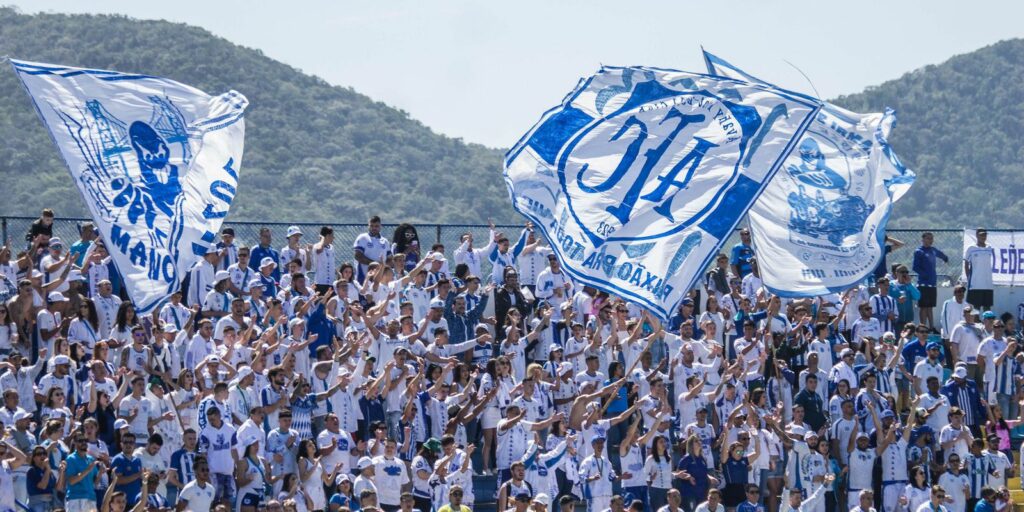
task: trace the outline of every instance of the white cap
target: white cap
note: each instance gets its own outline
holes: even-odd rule
[[[434,261],[442,262],[446,262],[447,261],[443,253],[434,251],[426,256]]]
[[[219,356],[213,355],[212,355],[208,357],[208,362],[210,363],[214,363],[218,364],[221,362]]]
[[[30,276],[32,278],[40,278],[40,279],[44,277],[44,274],[40,271],[36,269],[32,269]]]
[[[56,237],[50,238],[49,245],[52,248],[56,246],[60,246],[61,247],[63,246],[63,242],[60,238]]]
[[[571,363],[567,362],[562,362],[559,367],[559,374],[562,375],[573,372],[573,366]]]
[[[290,237],[296,235],[303,235],[303,234],[302,230],[297,226],[293,225],[287,228],[287,237]]]
[[[25,419],[30,419],[32,416],[32,414],[24,410],[19,410],[15,413],[14,418],[13,418],[15,422]]]
[[[244,366],[237,370],[236,380],[241,380],[253,374],[252,368],[248,366]]]
[[[53,358],[53,365],[70,365],[70,359],[68,356],[61,354]]]
[[[444,309],[445,305],[444,301],[438,298],[434,298],[436,299],[431,300],[428,306],[432,309],[438,308],[440,309]]]
[[[374,465],[372,459],[366,456],[363,456],[358,460],[357,465],[357,469],[361,471],[361,470],[365,469]]]
[[[260,268],[265,268],[263,267],[269,266],[276,267],[276,262],[270,257],[263,257],[260,261]]]
[[[48,302],[54,303],[59,302],[65,302],[69,300],[69,299],[59,292],[54,291],[49,293],[47,297]]]
[[[961,379],[965,379],[967,376],[967,371],[965,367],[961,366],[957,366],[954,370],[952,374],[953,377]]]
[[[215,284],[230,278],[230,274],[227,270],[216,271],[214,282]]]
[[[264,289],[266,287],[265,286],[260,279],[253,279],[249,281],[248,286],[250,290],[254,288]]]
[[[116,420],[115,419],[114,428],[115,430],[119,430],[123,428],[128,428],[129,424],[126,419],[120,418]]]
[[[299,318],[291,318],[293,319],[289,320],[288,325],[289,330],[293,328],[298,325],[304,324],[305,322],[303,319]]]
[[[534,502],[546,506],[546,507],[551,505],[551,498],[545,493],[538,493],[533,499]]]

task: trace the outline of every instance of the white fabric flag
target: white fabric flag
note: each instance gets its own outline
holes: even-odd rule
[[[506,155],[505,176],[514,207],[543,231],[567,273],[574,279],[634,302],[667,320],[790,151],[821,105],[770,87],[692,73],[643,67],[606,67],[583,81],[556,107],[549,111]]]
[[[245,96],[233,91],[215,97],[172,80],[157,77],[12,60],[14,67],[62,155],[140,314],[148,313],[180,286],[180,280],[213,243],[237,190],[243,148]]]
[[[750,228],[764,286],[772,293],[788,297],[810,297],[842,291],[870,276],[884,256],[885,228],[893,203],[909,190],[916,175],[900,163],[887,142],[888,135],[895,122],[895,114],[890,108],[884,113],[859,114],[825,103],[793,152],[749,212]],[[704,52],[709,74],[769,85],[708,52]]]

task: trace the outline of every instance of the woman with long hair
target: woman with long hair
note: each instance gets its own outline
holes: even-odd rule
[[[120,366],[120,359],[122,348],[129,346],[132,342],[132,328],[139,323],[136,314],[134,306],[130,301],[123,301],[119,307],[115,319],[113,329],[107,342],[108,346],[112,351],[108,356],[114,359],[108,361],[116,366]]]
[[[314,440],[306,439],[299,443],[297,465],[304,493],[312,503],[312,510],[325,510],[327,505],[324,490],[324,484],[333,484],[341,465],[335,465],[332,472],[325,471],[321,462],[321,456]]]
[[[1024,422],[1024,401],[1020,401],[1019,407],[1020,415],[1018,419],[1014,419],[1008,420],[1004,418],[1004,412],[999,404],[993,402],[990,407],[989,419],[985,426],[985,430],[988,435],[994,435],[999,438],[999,442],[998,447],[989,446],[990,451],[996,449],[1005,454],[1010,461],[1014,460],[1013,450],[1011,444],[1011,434],[1013,430]]]
[[[175,389],[169,394],[186,429],[190,428],[198,432],[200,430],[198,426],[198,407],[203,395],[196,386],[196,382],[194,370],[185,368],[178,375]]]
[[[511,364],[506,357],[502,356],[487,361],[486,372],[481,378],[478,396],[485,397],[492,389],[497,388],[497,392],[487,401],[481,420],[481,426],[483,433],[482,474],[487,475],[494,474],[491,457],[495,442],[498,422],[502,417],[502,412],[511,402],[511,391],[515,384],[511,376]]]
[[[107,444],[108,450],[116,453],[120,451],[114,449],[118,440],[115,434],[114,424],[116,420],[116,411],[122,397],[126,395],[130,379],[124,378],[114,397],[107,392],[99,389],[100,386],[94,385],[88,386],[90,390],[86,410],[86,416],[95,419],[99,428],[98,437]],[[98,366],[103,363],[93,363]]]
[[[431,438],[420,447],[412,461],[411,465],[412,491],[415,507],[422,511],[431,510],[433,493],[430,481],[441,445],[437,439]]]
[[[846,401],[853,401],[853,395],[851,395],[851,390],[849,380],[843,379],[836,384],[835,394],[829,399],[828,407],[830,418],[842,418],[842,403]]]
[[[930,488],[926,482],[926,477],[924,469],[920,466],[913,466],[910,471],[910,482],[906,485],[904,490],[899,499],[900,509],[907,511],[917,511],[921,505],[930,501]]]
[[[651,510],[659,510],[667,504],[667,493],[672,487],[673,476],[672,471],[672,462],[668,438],[663,435],[657,435],[653,441],[651,452],[645,462],[643,471],[648,487],[648,502]]]
[[[417,231],[415,227],[407,223],[403,223],[396,227],[393,235],[392,254],[405,254],[404,269],[410,272],[420,260],[420,253],[421,249]]]
[[[705,311],[702,312],[698,320],[698,325],[704,325],[706,321],[711,321],[715,327],[714,341],[720,345],[724,346],[725,334],[729,329],[731,322],[725,315],[719,306],[719,301],[714,295],[710,295],[705,302]]]
[[[699,436],[695,434],[690,436],[684,441],[685,453],[676,466],[676,472],[674,476],[681,481],[680,488],[683,501],[683,509],[692,510],[700,503],[700,498],[706,495],[709,489],[717,485],[717,480],[709,476],[709,469],[706,457],[703,452],[703,444]]]
[[[244,441],[245,445],[243,457],[235,465],[235,472],[234,477],[236,481],[237,495],[237,509],[241,512],[255,512],[262,507],[266,498],[265,489],[273,484],[274,480],[268,461],[258,455],[260,445],[258,437],[254,436]]]
[[[299,475],[295,473],[285,473],[283,481],[282,489],[278,496],[278,501],[293,504],[293,509],[297,512],[307,512],[314,509],[312,501],[305,493],[301,484]]]
[[[5,360],[15,349],[19,344],[18,328],[10,314],[7,304],[0,302],[0,358]]]
[[[68,341],[81,343],[90,357],[93,354],[96,343],[99,342],[99,326],[98,315],[95,304],[92,299],[86,298],[79,304],[76,316],[72,319],[68,329]]]
[[[58,420],[63,422],[62,437],[69,437],[76,421],[71,411],[66,405],[66,393],[62,388],[54,386],[47,393],[45,402],[39,418],[44,422],[48,420]]]
[[[45,512],[53,510],[58,471],[52,466],[46,449],[38,444],[32,451],[27,477],[28,503],[28,509],[32,512]]]

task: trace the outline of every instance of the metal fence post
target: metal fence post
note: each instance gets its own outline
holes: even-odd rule
[[[2,235],[2,240],[5,245],[8,238],[8,222],[6,217],[2,217],[0,220],[0,235]]]
[[[441,241],[441,234],[442,228],[440,224],[436,224],[436,239],[435,243],[440,245]]]

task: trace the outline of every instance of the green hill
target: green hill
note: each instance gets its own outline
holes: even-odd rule
[[[337,87],[262,55],[260,51],[238,46],[196,27],[160,21],[144,21],[115,16],[42,14],[27,16],[9,8],[0,8],[0,54],[22,59],[165,76],[216,94],[235,88],[251,101],[246,117],[246,143],[239,194],[232,209],[231,220],[262,219],[363,222],[370,214],[381,214],[386,222],[417,221],[423,222],[478,223],[489,216],[506,222],[515,219],[500,172],[501,151],[436,134],[406,113],[373,100],[349,88]],[[0,182],[4,191],[0,214],[35,216],[42,207],[54,206],[60,215],[79,215],[87,212],[58,153],[12,70],[0,69]]]
[[[250,99],[242,182],[231,220],[296,219],[358,222],[376,212],[388,222],[413,221],[424,222],[477,223],[489,216],[504,222],[520,222],[509,206],[500,173],[501,151],[439,135],[402,112],[344,87],[338,87],[195,27],[160,21],[144,21],[115,16],[40,14],[28,16],[8,8],[0,8],[0,54],[23,59],[166,76],[216,94],[234,87]],[[890,140],[903,160],[918,173],[918,182],[896,207],[892,227],[1024,226],[1024,152],[1020,145],[1024,130],[1024,40],[1002,42],[910,73],[858,94],[837,98],[836,103],[857,111],[878,111],[889,105],[898,111],[900,121]],[[0,176],[4,192],[0,215],[35,215],[41,207],[56,205],[61,215],[82,215],[86,211],[56,151],[13,72],[0,69]]]
[[[968,54],[956,56],[941,64],[927,66],[858,94],[840,97],[834,103],[858,112],[879,111],[889,105],[897,110],[898,123],[890,139],[900,158],[917,173],[916,183],[896,206],[890,227],[1023,227],[1024,222],[1024,87],[1024,39],[999,42]]]

